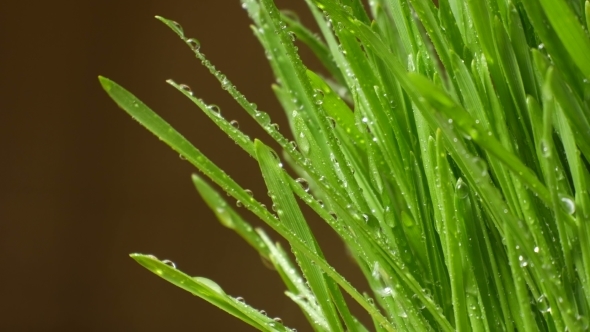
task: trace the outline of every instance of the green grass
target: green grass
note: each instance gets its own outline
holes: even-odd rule
[[[192,175],[197,190],[224,226],[233,229],[273,265],[286,286],[288,296],[300,307],[314,331],[587,331],[590,317],[590,77],[590,2],[579,0],[440,0],[437,7],[428,0],[370,0],[368,14],[360,0],[306,0],[322,34],[318,37],[292,15],[278,10],[272,0],[241,0],[254,23],[253,31],[265,50],[278,83],[272,88],[285,110],[295,142],[288,140],[262,111],[248,101],[200,52],[198,40],[187,37],[178,23],[157,17],[182,39],[227,91],[282,149],[279,154],[259,140],[249,138],[183,85],[168,81],[199,108],[258,163],[274,206],[266,208],[147,106],[117,83],[101,76],[102,87],[125,111],[201,171],[205,176],[288,241],[295,260],[261,230],[252,228],[213,187],[200,176]],[[135,254],[131,257],[151,271],[262,331],[290,331],[288,327],[229,295],[211,280],[187,275],[154,256]],[[374,294],[362,294],[328,264],[300,209],[301,203],[310,206],[347,245]],[[294,41],[299,40],[313,51],[331,77],[309,71],[299,57]],[[349,310],[350,301],[355,301],[372,317],[373,326],[364,326]]]

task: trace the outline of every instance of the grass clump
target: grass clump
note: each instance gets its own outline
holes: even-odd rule
[[[278,82],[272,88],[285,110],[295,141],[288,140],[262,111],[248,101],[204,56],[197,40],[187,37],[178,23],[158,17],[182,39],[236,101],[243,107],[282,148],[283,160],[268,145],[248,137],[190,91],[186,85],[168,82],[193,102],[258,163],[274,206],[269,210],[137,98],[109,79],[99,78],[106,92],[127,112],[288,241],[296,263],[260,229],[253,229],[201,176],[192,175],[197,190],[223,224],[239,233],[252,247],[273,264],[286,286],[288,296],[302,309],[314,331],[588,331],[590,311],[590,84],[589,1],[576,0],[440,0],[437,5],[428,0],[371,0],[367,7],[359,0],[305,0],[322,33],[318,38],[292,15],[278,10],[272,0],[241,0],[254,23],[253,31],[265,50]],[[279,319],[273,319],[226,293],[211,280],[189,276],[152,256],[133,254],[135,260],[164,279],[204,299],[262,331],[290,331]],[[343,239],[368,281],[374,296],[362,295],[327,262],[299,207],[305,202]],[[309,46],[332,76],[324,77],[307,69],[297,54],[296,39]],[[351,313],[344,292],[368,312],[375,326],[365,327]]]

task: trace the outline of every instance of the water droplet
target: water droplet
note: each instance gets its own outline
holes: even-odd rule
[[[172,268],[176,269],[176,267],[175,263],[170,260],[166,259],[167,260],[162,260],[161,262],[172,267]]]
[[[393,292],[391,288],[390,287],[386,287],[380,290],[377,290],[378,295],[383,298],[384,298],[391,295]]]
[[[265,310],[261,310],[259,311],[260,313],[261,314],[265,316],[267,316],[267,314]]]
[[[270,126],[274,129],[272,130],[279,131],[279,125],[276,123],[272,123]]]
[[[458,179],[456,186],[456,192],[459,198],[463,199],[468,197],[469,195],[469,189],[466,183],[460,178]]]
[[[217,116],[221,116],[221,111],[219,106],[215,105],[209,105],[208,108],[210,110],[216,114]]]
[[[231,83],[227,78],[225,75],[224,75],[220,76],[220,77],[222,89],[227,90],[231,87]]]
[[[574,200],[564,195],[560,195],[560,202],[562,206],[569,215],[570,215],[574,214],[576,210],[576,206]]]
[[[314,96],[316,100],[323,100],[325,96],[324,91],[320,89],[316,89],[315,88],[314,93],[315,91]]]
[[[413,294],[411,298],[415,305],[419,310],[422,310],[426,308],[426,306],[422,301],[417,294]]]
[[[291,150],[294,151],[297,149],[297,143],[294,141],[290,141],[289,143],[291,147]]]
[[[271,257],[265,257],[267,256],[260,255],[261,260],[263,265],[270,270],[275,271],[276,271],[275,267],[273,263],[270,258]]]
[[[197,39],[191,38],[190,38],[186,40],[186,42],[192,50],[196,52],[199,51],[200,47],[200,43]]]
[[[543,139],[540,143],[541,151],[543,157],[549,157],[551,154],[551,150],[548,143]]]
[[[274,321],[278,323],[282,324],[282,319],[278,317],[273,318],[273,322]]]
[[[302,133],[300,133],[299,136],[299,146],[304,154],[308,154],[310,150],[310,144],[306,136]]]
[[[233,120],[230,122],[230,126],[231,125],[237,129],[239,129],[239,122],[237,120]]]
[[[280,163],[280,159],[276,151],[272,150],[270,150],[271,153],[275,160],[279,161]]]
[[[296,182],[300,184],[303,188],[305,192],[309,192],[309,184],[307,180],[303,178],[300,178],[296,179]]]
[[[239,208],[243,206],[242,202],[239,200],[236,201],[236,206]]]
[[[253,192],[251,190],[247,189],[243,190],[252,198],[254,197]]]
[[[245,301],[243,297],[237,297],[235,298],[238,302],[242,303],[245,303]]]
[[[175,30],[179,35],[184,36],[184,32],[183,28],[179,23],[174,21],[170,21]]]
[[[331,117],[327,117],[328,120],[332,128],[335,129],[337,124],[335,119]]]
[[[537,253],[539,253],[540,249],[538,246],[535,246],[534,248],[534,252]]]
[[[188,85],[184,84],[181,84],[177,87],[183,91],[187,93],[192,96],[193,94],[192,90],[191,89]]]
[[[537,301],[537,306],[541,312],[542,313],[549,313],[550,311],[549,303],[545,295],[541,295],[541,296],[537,298],[536,303]]]
[[[378,280],[380,277],[380,266],[378,261],[375,261],[375,264],[374,262],[371,274],[373,278]]]
[[[187,157],[185,157],[181,154],[179,154],[179,158],[184,161],[188,160],[185,158]]]
[[[411,52],[408,56],[407,65],[409,71],[414,72],[416,70],[414,60],[413,55]]]
[[[270,124],[270,118],[268,114],[264,112],[260,111],[256,111],[255,116],[256,118],[263,127],[265,127]]]

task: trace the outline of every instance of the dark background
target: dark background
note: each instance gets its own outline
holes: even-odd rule
[[[143,1],[139,0],[63,1],[0,1],[0,331],[251,331],[250,327],[201,300],[163,281],[134,262],[127,254],[134,252],[149,253],[175,262],[185,272],[214,279],[231,295],[244,297],[248,303],[282,318],[287,326],[309,331],[298,309],[283,293],[284,289],[276,273],[264,267],[258,255],[233,233],[221,226],[200,199],[190,182],[191,166],[115,106],[99,86],[97,75],[104,75],[125,86],[175,126],[203,152],[263,201],[268,200],[257,165],[182,95],[164,82],[168,77],[191,86],[195,94],[221,107],[224,117],[238,120],[249,136],[269,141],[255,123],[235,104],[187,48],[168,28],[152,17],[158,14],[181,22],[187,35],[200,39],[203,51],[246,95],[285,129],[284,116],[270,89],[273,78],[263,52],[249,29],[250,21],[238,0]],[[358,285],[359,279],[339,240],[313,216],[308,217],[331,263]],[[278,1],[280,7],[306,12],[302,0]],[[300,47],[304,59],[314,69],[314,59]],[[254,217],[241,209],[249,220],[258,225]],[[300,15],[309,22],[309,15]]]

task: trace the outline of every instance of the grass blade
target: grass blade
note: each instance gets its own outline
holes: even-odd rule
[[[583,28],[567,3],[563,0],[539,0],[551,24],[562,41],[565,47],[576,64],[586,78],[590,78],[590,63],[587,57],[590,52],[590,40],[587,33]]]
[[[278,320],[273,319],[237,299],[229,296],[214,282],[208,279],[200,277],[191,277],[151,255],[133,254],[130,256],[143,266],[152,272],[171,283],[195,295],[200,297],[223,310],[262,331],[292,331],[287,328]]]

